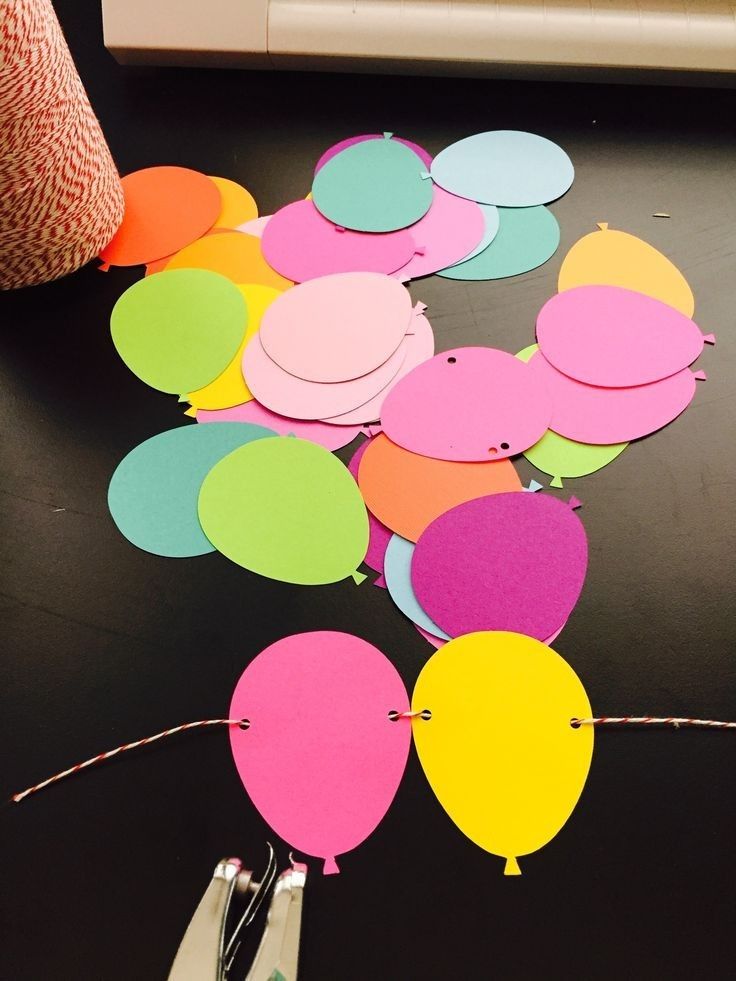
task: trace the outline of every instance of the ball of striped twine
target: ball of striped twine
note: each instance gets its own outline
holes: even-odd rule
[[[0,223],[0,288],[9,289],[49,281],[73,271],[95,257],[111,239],[123,218],[124,198],[117,170],[73,62],[50,0],[0,0]]]

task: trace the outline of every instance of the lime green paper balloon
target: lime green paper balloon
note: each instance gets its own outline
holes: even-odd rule
[[[486,248],[471,258],[439,271],[438,275],[445,278],[466,281],[478,281],[498,279],[518,275],[536,268],[546,262],[557,250],[560,239],[560,229],[554,215],[544,206],[521,208],[498,208],[500,222],[498,233]]]
[[[215,272],[201,269],[175,269],[154,274],[139,281],[125,291],[113,308],[111,319],[112,338],[120,356],[132,372],[153,388],[169,393],[178,394],[195,391],[210,383],[224,371],[238,350],[247,326],[247,310],[242,293],[230,280]]]
[[[358,486],[343,463],[323,447],[309,441],[287,436],[257,440],[232,452],[215,466],[204,480],[199,497],[199,518],[207,539],[226,557],[247,569],[280,581],[308,585],[336,582],[350,575],[358,582],[366,577],[355,571],[367,552],[369,533],[368,517]]]
[[[571,478],[584,476],[598,471],[618,457],[629,444],[625,442],[616,444],[596,445],[577,442],[549,430],[538,442],[522,453],[537,469],[553,476],[551,487],[563,487],[562,477]]]

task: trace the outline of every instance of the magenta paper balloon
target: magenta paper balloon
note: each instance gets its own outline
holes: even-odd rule
[[[412,557],[411,578],[416,599],[430,618],[452,638],[475,631],[506,630],[545,640],[563,626],[580,594],[586,574],[588,550],[584,527],[571,507],[556,498],[541,493],[509,492],[478,498],[456,506],[432,522],[419,538]]]
[[[268,306],[260,322],[259,335],[262,346],[269,358],[285,371],[306,381],[327,383],[342,382],[361,377],[383,365],[396,350],[406,334],[412,319],[412,302],[409,292],[400,282],[384,274],[368,272],[352,272],[325,276],[296,286],[282,293]]]
[[[338,383],[317,383],[298,378],[284,370],[268,357],[257,334],[245,348],[242,364],[243,374],[251,391],[257,400],[276,413],[298,419],[323,420],[346,413],[366,404],[387,386],[398,373],[407,356],[409,338],[405,337],[397,349],[386,362],[374,371],[349,381]]]
[[[602,445],[626,442],[642,437],[661,428],[673,420],[688,407],[695,393],[695,381],[706,377],[704,372],[693,373],[689,368],[656,382],[629,388],[609,388],[587,385],[577,381],[558,371],[537,351],[528,363],[531,370],[550,393],[553,407],[549,428],[561,435],[578,442]]]
[[[542,308],[537,319],[537,337],[540,349],[547,361],[564,374],[586,384],[605,387],[629,387],[643,385],[669,377],[693,363],[700,356],[705,341],[716,342],[712,334],[705,337],[695,323],[679,311],[652,297],[616,286],[591,285],[577,287],[553,296]]]
[[[385,398],[397,383],[415,367],[431,358],[434,353],[434,336],[430,323],[425,316],[417,314],[406,338],[406,357],[397,374],[373,399],[356,409],[344,414],[331,417],[323,420],[337,425],[352,425],[360,421],[364,423],[380,419]]]
[[[383,138],[383,134],[366,134],[345,139],[332,146],[322,154],[315,167],[315,174],[333,157],[345,149],[356,144],[370,140]],[[406,146],[410,149],[421,159],[428,169],[431,167],[433,158],[426,150],[414,142],[394,136],[393,138]]]
[[[238,773],[253,804],[276,833],[298,851],[325,859],[324,874],[339,872],[335,858],[359,845],[375,830],[394,798],[405,769],[411,736],[410,719],[389,720],[389,712],[409,710],[409,699],[402,680],[389,660],[376,647],[348,633],[318,631],[285,637],[265,649],[250,664],[237,682],[230,707],[230,718],[249,720],[247,730],[231,727],[231,746]]]
[[[387,588],[384,576],[384,559],[387,546],[393,535],[392,531],[376,518],[371,512],[367,510],[369,523],[369,541],[367,553],[363,561],[370,568],[379,573],[378,577],[373,584],[382,588]],[[371,441],[369,438],[360,445],[352,457],[348,465],[348,469],[357,483],[358,479],[358,472],[360,461]]]
[[[265,426],[280,435],[293,434],[300,438],[312,441],[331,451],[341,448],[351,442],[360,433],[365,431],[361,426],[338,426],[318,421],[295,420],[272,412],[253,399],[248,402],[225,409],[211,410],[197,410],[197,423],[238,422],[250,422]]]
[[[262,234],[262,252],[269,265],[282,275],[297,283],[332,274],[361,271],[390,274],[405,266],[414,254],[416,247],[413,233],[406,229],[384,233],[368,233],[339,228],[318,212],[311,200],[300,200],[287,205],[272,216]]]
[[[381,422],[386,435],[394,442],[415,453],[439,459],[472,462],[501,459],[520,453],[538,441],[549,426],[551,415],[551,404],[545,387],[525,363],[505,352],[490,348],[466,347],[447,351],[418,366],[395,385],[384,401]]]
[[[462,260],[478,245],[485,233],[485,220],[483,212],[477,203],[453,195],[436,185],[433,189],[433,200],[429,211],[410,228],[418,252],[399,269],[401,280],[426,276]]]

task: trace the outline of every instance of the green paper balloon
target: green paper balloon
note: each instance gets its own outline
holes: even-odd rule
[[[341,461],[321,446],[306,440],[287,436],[259,440],[234,451],[216,465],[203,482],[199,497],[199,518],[206,536],[223,555],[247,569],[280,581],[308,585],[336,582],[352,575],[357,582],[366,577],[356,571],[367,551],[369,532],[367,512],[357,484]]]
[[[404,144],[390,138],[392,134],[385,134],[383,139],[369,139],[353,145],[338,153],[322,166],[316,174],[312,187],[313,202],[318,211],[338,226],[368,232],[388,232],[409,226],[424,216],[431,206],[433,195],[433,183],[422,160]]]
[[[526,459],[539,470],[553,476],[551,487],[563,487],[563,478],[572,478],[584,476],[596,472],[617,458],[629,444],[625,442],[605,445],[596,445],[577,442],[549,430],[539,441],[523,453]]]
[[[210,383],[224,371],[238,350],[247,327],[247,308],[242,294],[236,285],[220,274],[204,269],[175,269],[154,274],[139,281],[125,291],[114,306],[111,317],[112,338],[120,356],[133,373],[153,388],[173,395],[195,391]]]
[[[439,271],[437,275],[445,278],[464,281],[478,281],[498,279],[518,275],[538,267],[551,258],[559,246],[560,230],[554,215],[544,206],[523,208],[498,208],[500,223],[497,235],[486,248],[473,257]]]
[[[136,546],[154,554],[171,557],[188,557],[215,551],[203,532],[198,518],[197,503],[202,481],[217,462],[238,447],[250,441],[275,435],[272,430],[254,424],[234,422],[223,422],[204,426],[194,424],[183,426],[157,434],[134,448],[119,464],[111,479],[108,492],[108,504],[112,517],[121,533]]]

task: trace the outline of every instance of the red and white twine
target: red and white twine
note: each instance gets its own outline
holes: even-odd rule
[[[636,717],[628,716],[626,717],[595,717],[571,720],[571,725],[576,728],[582,725],[624,725],[628,724],[641,725],[670,725],[676,728],[683,727],[699,727],[719,729],[736,729],[736,722],[732,722],[678,717],[654,717],[650,716]]]

